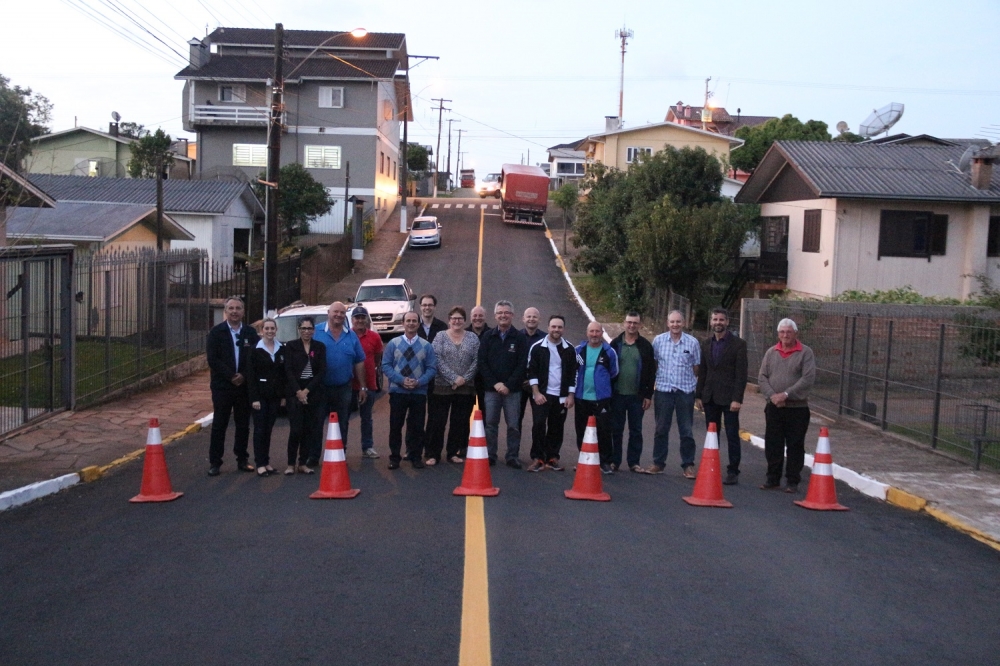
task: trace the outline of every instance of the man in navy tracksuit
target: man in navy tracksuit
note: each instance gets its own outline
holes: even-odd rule
[[[587,341],[576,348],[577,360],[579,367],[576,384],[575,417],[578,450],[582,448],[582,444],[589,416],[596,416],[601,471],[606,474],[612,474],[612,437],[611,418],[612,380],[618,375],[618,361],[616,353],[603,338],[603,327],[597,322],[591,322],[587,328]]]

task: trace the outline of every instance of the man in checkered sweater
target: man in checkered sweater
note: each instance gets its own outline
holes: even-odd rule
[[[382,363],[383,373],[389,382],[390,421],[389,438],[390,455],[388,469],[399,469],[401,458],[402,430],[405,423],[406,429],[407,458],[415,469],[423,468],[422,451],[428,387],[436,374],[436,357],[431,343],[416,336],[420,321],[417,312],[407,312],[404,317],[404,335],[390,341],[385,347]]]

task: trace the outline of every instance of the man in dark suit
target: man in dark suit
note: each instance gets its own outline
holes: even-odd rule
[[[223,460],[226,433],[231,413],[235,422],[234,453],[239,471],[252,472],[256,470],[248,461],[250,407],[246,376],[251,351],[256,347],[259,337],[253,328],[243,323],[244,305],[241,299],[232,297],[225,301],[225,321],[212,328],[207,337],[207,359],[211,374],[210,385],[214,412],[211,434],[209,455],[210,461],[209,476],[218,476]]]
[[[717,431],[721,431],[722,421],[724,422],[728,446],[728,458],[727,475],[722,483],[734,486],[738,481],[741,447],[739,435],[739,414],[747,381],[748,367],[746,342],[728,331],[728,312],[722,307],[711,310],[710,325],[713,335],[702,343],[701,356],[696,393],[696,406],[704,410],[707,423],[716,423]]]
[[[417,332],[417,336],[431,343],[432,343],[437,334],[448,329],[447,323],[435,317],[437,301],[436,297],[432,294],[425,294],[420,297],[419,303],[420,315],[420,323]]]

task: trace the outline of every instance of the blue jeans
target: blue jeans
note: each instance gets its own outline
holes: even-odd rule
[[[616,393],[612,397],[612,463],[620,468],[622,460],[624,432],[627,419],[629,431],[626,459],[629,468],[639,464],[643,447],[642,421],[644,414],[642,407],[643,399],[638,395],[621,395]]]
[[[520,408],[521,390],[510,391],[505,397],[494,390],[490,389],[485,392],[485,403],[484,425],[489,459],[494,462],[497,458],[498,450],[499,423],[502,409],[506,425],[506,437],[507,449],[505,459],[509,461],[519,458],[520,439],[521,438],[520,425],[521,417]]]
[[[363,451],[369,448],[374,448],[372,411],[375,402],[381,394],[377,391],[369,391],[366,402],[359,405],[358,398],[360,391],[352,390],[351,409],[352,412],[357,411],[359,415],[361,434],[361,447]],[[348,445],[345,439],[344,445],[346,450]]]
[[[696,446],[692,433],[694,402],[694,392],[688,393],[677,390],[668,392],[654,391],[654,413],[656,425],[654,440],[653,463],[664,467],[668,452],[669,434],[674,413],[676,410],[678,430],[680,435],[681,468],[694,465]]]

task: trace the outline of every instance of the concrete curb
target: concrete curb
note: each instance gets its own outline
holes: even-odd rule
[[[409,235],[407,234],[402,246],[396,257],[396,258],[386,274],[386,279],[390,278],[395,269],[400,261],[408,246],[409,240]],[[425,203],[420,212],[415,215],[415,217],[420,217],[427,209],[427,204]]]
[[[591,322],[597,321],[595,316],[578,291],[569,274],[563,259],[558,250],[547,222],[543,220],[545,227],[545,234],[549,242],[564,277],[567,282],[574,297],[583,312]],[[604,339],[610,343],[612,339],[606,331],[604,333]]]
[[[834,463],[833,468],[833,476],[861,493],[914,512],[924,512],[953,529],[964,533],[1000,552],[1000,541],[944,511],[934,507],[924,498],[886,484]],[[739,435],[744,440],[759,448],[764,449],[764,439],[742,430]],[[813,464],[813,455],[805,454],[805,465],[811,469]]]
[[[0,512],[22,505],[60,491],[77,484],[93,482],[103,477],[106,472],[118,466],[139,458],[145,453],[145,446],[127,454],[103,466],[88,466],[75,473],[68,474],[52,479],[33,483],[23,487],[0,493]],[[214,415],[210,415],[202,418],[162,440],[163,446],[197,432],[211,424]]]

